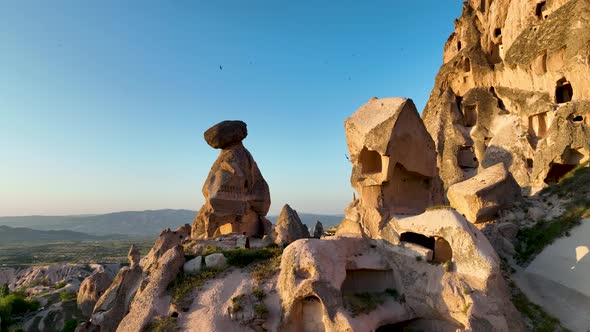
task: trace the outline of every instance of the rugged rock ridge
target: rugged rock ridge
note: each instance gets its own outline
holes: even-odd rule
[[[445,45],[442,66],[436,78],[434,87],[422,116],[426,127],[435,141],[438,165],[445,190],[455,183],[468,179],[488,167],[500,162],[505,164],[526,194],[546,184],[554,182],[578,164],[588,160],[590,132],[590,20],[590,2],[586,0],[557,1],[517,0],[471,0],[464,3],[462,16],[455,22],[455,30]]]
[[[221,149],[220,155],[213,165],[206,181],[203,186],[202,192],[206,201],[194,220],[191,235],[195,239],[209,238],[224,234],[235,233],[261,237],[269,232],[272,224],[265,217],[270,207],[270,194],[268,186],[250,152],[245,148],[241,142],[247,135],[246,123],[240,121],[223,121],[208,129],[204,135],[207,142],[210,146]]]

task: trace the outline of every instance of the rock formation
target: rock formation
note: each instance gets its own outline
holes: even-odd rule
[[[296,211],[291,208],[288,204],[285,204],[280,214],[276,225],[270,235],[270,239],[269,240],[279,245],[287,245],[299,239],[310,237],[309,231],[305,225],[301,221]]]
[[[483,170],[477,175],[465,181],[452,185],[449,189],[447,195],[451,205],[453,207],[470,221],[475,223],[492,220],[496,217],[499,210],[508,208],[521,197],[521,189],[512,176],[505,168],[504,164],[500,163]]]
[[[191,230],[191,226],[187,224],[174,231],[168,229],[163,231],[146,257],[138,261],[139,253],[133,245],[129,251],[130,267],[125,267],[121,269],[110,286],[98,300],[94,308],[90,321],[81,326],[77,331],[143,331],[155,316],[162,316],[167,314],[170,306],[170,297],[167,293],[167,287],[181,270],[185,260],[183,248],[181,243],[189,237]]]
[[[81,285],[77,295],[77,301],[78,307],[86,317],[90,317],[96,303],[100,297],[110,286],[113,280],[112,276],[107,272],[97,272],[85,279]]]
[[[351,185],[359,194],[359,200],[353,202],[346,212],[345,223],[358,224],[358,230],[373,237],[378,236],[381,228],[393,214],[408,213],[412,214],[424,212],[425,208],[441,200],[440,193],[435,185],[437,174],[434,144],[411,99],[397,98],[372,98],[345,121],[346,139],[352,165]]]
[[[508,291],[500,274],[499,258],[485,237],[466,220],[452,209],[438,209],[417,216],[393,219],[386,225],[392,234],[400,234],[386,241],[335,236],[324,240],[309,239],[295,242],[286,248],[283,254],[278,284],[278,289],[284,312],[279,330],[294,331],[305,330],[305,326],[318,326],[327,331],[373,331],[380,327],[412,327],[437,326],[437,331],[453,331],[457,329],[477,331],[522,331],[519,315],[511,303]],[[360,294],[369,294],[382,300],[382,305],[363,315],[354,315],[348,309],[348,303]],[[311,315],[302,317],[303,311]]]
[[[270,194],[268,186],[250,153],[242,144],[242,140],[247,136],[246,123],[239,121],[224,121],[208,129],[205,133],[205,139],[212,147],[221,149],[220,155],[215,162],[203,187],[202,191],[206,201],[194,220],[191,237],[197,239],[209,238],[224,234],[235,233],[261,237],[270,231],[271,223],[265,218],[270,206]]]
[[[548,1],[526,0],[497,0],[491,1],[469,0],[464,3],[462,16],[455,22],[455,30],[445,44],[442,66],[436,78],[434,87],[422,116],[426,126],[436,143],[437,163],[445,190],[455,183],[465,180],[499,162],[503,162],[526,193],[553,182],[589,157],[590,121],[590,47],[590,3],[586,0],[564,0]]]
[[[322,238],[320,237],[324,234],[324,230],[323,225],[320,221],[316,221],[316,223],[313,230],[313,237],[317,239]]]

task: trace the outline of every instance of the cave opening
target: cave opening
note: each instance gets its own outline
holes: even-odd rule
[[[573,117],[572,120],[574,122],[581,122],[583,121],[583,117],[580,115]]]
[[[400,235],[400,241],[404,242],[408,242],[412,243],[417,244],[423,247],[434,251],[435,247],[435,239],[432,237],[428,237],[422,234],[411,232],[405,232]]]
[[[535,15],[539,18],[543,18],[543,11],[545,10],[546,2],[547,1],[544,1],[537,3],[535,10]]]
[[[501,29],[502,28],[496,28],[494,31],[494,35],[495,37],[499,37],[502,34]]]
[[[472,127],[476,125],[477,123],[477,105],[473,104],[474,105],[465,105],[463,112],[465,124],[466,127]]]
[[[461,41],[458,41],[457,45],[457,49],[459,52],[462,48],[462,46]]]
[[[362,174],[366,174],[366,175],[378,173],[382,172],[382,163],[381,156],[378,152],[370,150],[369,151],[365,146],[360,153],[359,159],[360,161]]]
[[[346,269],[346,277],[341,287],[342,294],[347,295],[366,293],[376,293],[383,292],[387,289],[399,289],[392,270],[362,269]]]
[[[573,97],[573,88],[571,84],[564,79],[560,79],[562,80],[558,81],[556,86],[555,93],[555,99],[556,103],[565,103],[571,101]]]

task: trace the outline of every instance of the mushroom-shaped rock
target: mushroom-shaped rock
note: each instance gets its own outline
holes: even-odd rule
[[[223,144],[215,146],[223,146],[219,156],[213,165],[201,191],[205,198],[205,203],[198,213],[194,221],[191,236],[196,239],[208,238],[231,233],[237,233],[249,236],[256,236],[261,237],[270,231],[271,224],[265,217],[270,207],[270,194],[268,186],[251,154],[236,137],[242,137],[238,135],[228,135],[233,137],[232,144]],[[232,126],[225,121],[207,130],[217,134],[212,136],[223,136]],[[243,128],[245,137],[245,123]]]
[[[509,207],[521,197],[521,189],[512,176],[511,173],[506,170],[504,165],[501,163],[490,167],[484,170],[474,177],[462,182],[452,185],[449,189],[447,194],[451,205],[453,207],[462,214],[470,221],[474,223],[487,221],[493,218],[500,209]]]
[[[274,229],[274,243],[281,245],[289,244],[297,240],[303,238],[310,238],[309,231],[305,225],[301,221],[296,211],[291,208],[287,203],[281,211],[277,224]]]
[[[94,306],[98,300],[110,286],[113,280],[111,276],[108,272],[101,271],[93,274],[85,279],[81,284],[77,296],[77,303],[78,307],[82,312],[84,316],[89,317],[92,313]]]
[[[247,137],[247,126],[245,122],[241,121],[223,121],[208,129],[204,134],[204,137],[207,143],[212,147],[216,149],[223,149],[229,147],[230,145],[242,142]]]

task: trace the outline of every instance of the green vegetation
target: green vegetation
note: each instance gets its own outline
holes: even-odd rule
[[[63,302],[67,302],[76,301],[77,297],[77,296],[76,292],[70,291],[64,291],[59,294],[60,301]]]
[[[67,320],[64,325],[64,327],[62,330],[62,332],[73,332],[75,331],[78,324],[78,322],[77,321],[72,319],[73,320]]]
[[[55,284],[55,289],[60,289],[66,286],[68,284],[64,281],[60,281]]]
[[[282,251],[279,253],[275,253],[275,256],[265,261],[259,262],[254,265],[250,271],[251,275],[256,282],[260,283],[265,281],[269,279],[275,275],[279,271]]]
[[[565,332],[569,330],[560,325],[560,321],[548,314],[539,306],[529,301],[527,297],[519,290],[512,296],[512,301],[515,306],[528,321],[532,326],[532,330],[536,332],[547,332],[560,331]]]
[[[268,315],[269,311],[267,307],[264,303],[256,303],[254,306],[254,311],[256,315],[256,318],[262,319],[266,319]]]
[[[570,230],[576,226],[581,224],[581,220],[590,216],[590,168],[586,166],[577,168],[564,177],[559,183],[544,189],[542,194],[556,195],[562,198],[571,198],[568,202],[564,204],[565,212],[560,216],[551,220],[542,220],[538,222],[532,227],[521,229],[517,236],[519,241],[515,247],[517,254],[514,256],[519,264],[525,264],[529,262],[547,246],[551,244],[555,239],[568,235]]]
[[[241,295],[236,296],[231,299],[232,301],[232,310],[231,308],[232,313],[236,313],[242,310],[243,309],[242,304],[242,300],[243,300],[245,295],[243,294],[239,294]]]
[[[0,242],[0,265],[25,265],[42,264],[65,263],[124,263],[128,262],[127,255],[131,244],[135,243],[142,255],[146,255],[153,245],[155,238],[142,238],[119,240],[79,241],[66,241],[47,243],[4,243]]]
[[[449,205],[435,205],[426,208],[426,211],[438,210],[443,209],[451,209],[453,208]]]
[[[5,295],[0,297],[0,313],[1,323],[0,328],[3,332],[7,327],[11,325],[15,317],[18,317],[30,312],[38,310],[40,306],[39,302],[28,298],[25,296],[24,292],[20,291],[10,292],[4,289],[4,286],[0,287]]]
[[[177,322],[177,317],[157,317],[146,327],[146,331],[155,332],[174,332],[178,331]]]
[[[348,295],[344,295],[344,307],[350,312],[353,317],[362,314],[371,312],[386,301],[388,297],[392,297],[396,301],[403,303],[405,302],[405,296],[400,294],[396,289],[389,288],[380,293],[370,292],[357,293]]]
[[[199,274],[195,275],[187,274],[180,272],[176,277],[168,286],[168,288],[172,293],[173,301],[178,302],[187,294],[191,291],[195,289],[197,290],[201,288],[206,281],[214,278],[221,272],[220,270],[208,269],[206,268],[201,270]]]
[[[416,261],[420,262],[421,260],[422,262],[422,257],[420,256],[416,256]]]
[[[266,298],[266,294],[263,289],[259,288],[260,287],[255,287],[252,291],[252,295],[259,301],[265,300],[263,299]]]

